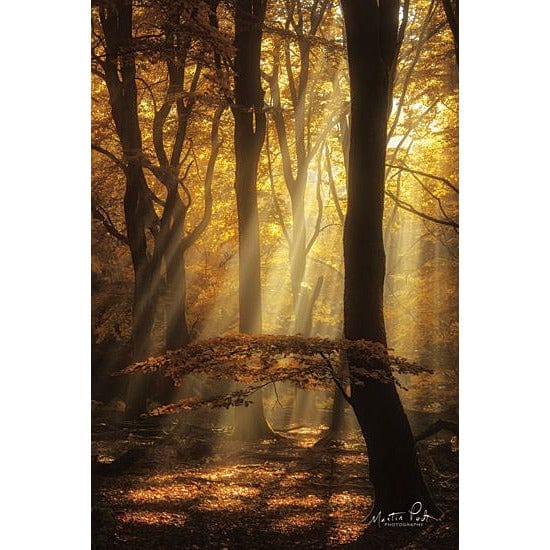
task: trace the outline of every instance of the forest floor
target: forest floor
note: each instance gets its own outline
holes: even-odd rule
[[[114,417],[94,417],[92,432],[92,453],[95,461],[92,466],[92,548],[99,550],[115,548],[156,549],[230,549],[305,548],[426,549],[441,550],[458,548],[458,453],[455,442],[444,431],[419,444],[421,465],[436,501],[444,513],[443,520],[422,528],[378,528],[364,523],[372,502],[372,487],[368,481],[368,461],[364,444],[358,432],[347,433],[345,440],[321,447],[313,446],[322,434],[322,427],[303,427],[286,431],[283,438],[248,445],[232,440],[227,429],[188,428],[180,437],[166,437],[167,426],[154,422],[131,424]],[[130,448],[136,450],[134,460],[117,468],[116,457],[133,457],[125,452]]]

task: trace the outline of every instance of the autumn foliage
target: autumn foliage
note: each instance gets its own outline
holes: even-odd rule
[[[187,399],[154,409],[151,414],[167,414],[206,405],[225,407],[249,404],[248,397],[264,386],[278,382],[288,382],[302,388],[325,388],[334,383],[346,394],[349,385],[363,385],[369,379],[396,381],[393,374],[421,374],[431,370],[393,354],[381,344],[360,340],[309,338],[300,336],[252,335],[239,334],[199,341],[178,350],[131,365],[117,373],[127,375],[144,374],[148,375],[159,374],[172,380],[177,387],[183,385],[187,376],[191,374],[201,374],[213,379],[228,379],[239,383],[245,387],[227,394],[201,399]]]

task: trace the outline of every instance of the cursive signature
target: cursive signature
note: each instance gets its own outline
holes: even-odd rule
[[[386,526],[390,527],[401,526],[399,527],[421,526],[425,525],[431,520],[437,520],[437,518],[430,515],[426,509],[424,509],[421,502],[417,500],[408,511],[392,512],[385,515],[380,511],[375,515],[372,518],[370,523],[380,527]]]

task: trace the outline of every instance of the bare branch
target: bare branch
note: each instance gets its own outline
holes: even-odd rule
[[[427,15],[423,22],[417,44],[414,57],[409,66],[404,79],[401,93],[398,104],[397,110],[390,128],[387,134],[389,139],[394,133],[397,127],[405,101],[405,97],[414,72],[415,67],[420,57],[424,45],[427,40],[426,33],[433,15],[435,0],[431,0]]]
[[[110,234],[118,240],[128,246],[129,244],[127,236],[125,235],[116,228],[109,214],[102,206],[92,203],[92,213],[94,218],[102,222],[103,225],[109,234]]]
[[[266,147],[268,166],[268,172],[270,181],[270,185],[274,204],[276,213],[284,236],[289,246],[291,245],[290,237],[287,229],[279,202],[276,193],[273,176],[271,155],[269,137],[269,128],[267,128],[266,133]]]
[[[317,178],[316,199],[317,197],[318,210],[315,228],[313,233],[306,247],[305,252],[305,256],[307,257],[319,235],[321,231],[321,224],[323,213],[323,205],[321,188],[322,178],[321,155],[318,155]]]
[[[92,150],[94,150],[102,154],[110,159],[114,163],[118,166],[126,173],[127,168],[125,163],[113,153],[104,148],[98,144],[92,142],[91,146]]]
[[[458,194],[460,190],[446,178],[433,174],[419,170],[413,169],[404,164],[398,165],[390,164],[386,164],[387,167],[408,172],[412,174],[420,175],[429,178],[440,181],[450,188]]]
[[[212,191],[212,184],[215,166],[221,145],[219,138],[219,129],[221,117],[226,107],[226,103],[217,108],[212,121],[211,138],[211,150],[205,177],[204,192],[204,210],[202,219],[197,225],[184,239],[184,249],[188,249],[200,236],[203,233],[211,219],[213,202]]]
[[[157,112],[157,105],[156,101],[151,85],[144,79],[140,77],[136,77],[135,80],[141,82],[149,93],[150,96],[153,104],[153,108],[155,115]]]
[[[325,146],[326,156],[326,164],[330,190],[335,206],[338,216],[342,225],[343,225],[344,221],[344,215],[340,204],[340,200],[338,196],[334,179],[330,155],[330,150],[327,143]]]
[[[456,230],[458,230],[459,224],[453,220],[449,219],[444,219],[436,218],[430,215],[424,213],[416,209],[410,204],[400,199],[390,191],[386,190],[386,195],[396,202],[399,207],[424,219],[438,224],[452,227]]]
[[[332,363],[328,357],[322,352],[320,352],[321,357],[324,359],[330,369],[332,373],[332,377],[336,385],[341,392],[341,393],[344,398],[348,403],[348,404],[352,405],[351,399],[348,395],[346,391],[335,372]]]
[[[192,203],[192,197],[189,190],[187,186],[184,182],[185,182],[188,176],[190,170],[193,165],[193,159],[188,165],[185,171],[183,176],[180,180],[180,185],[185,194],[187,199],[187,203],[184,203],[185,209],[188,210]]]

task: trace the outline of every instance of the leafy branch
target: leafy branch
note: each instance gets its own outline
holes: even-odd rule
[[[335,382],[347,399],[346,385],[363,385],[369,381],[396,382],[393,374],[412,374],[431,373],[432,371],[393,354],[381,344],[362,340],[311,338],[300,336],[250,335],[239,334],[195,342],[181,349],[125,367],[118,375],[159,374],[172,380],[176,386],[181,386],[189,374],[200,373],[212,379],[231,379],[245,386],[243,390],[202,400],[189,399],[163,407],[157,414],[164,414],[206,405],[217,406],[246,405],[246,398],[263,387],[276,382],[289,382],[301,388],[327,388]],[[337,372],[347,372],[346,381],[340,380]]]

